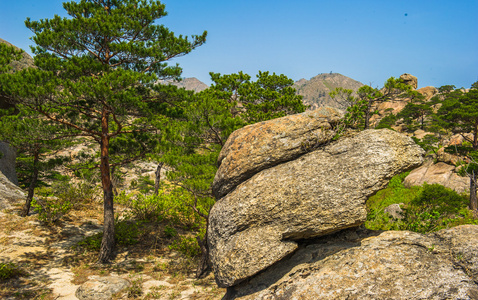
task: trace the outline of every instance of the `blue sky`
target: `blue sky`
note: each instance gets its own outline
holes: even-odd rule
[[[432,85],[437,87],[448,84],[467,88],[478,79],[478,0],[429,0],[360,0],[215,0],[164,0],[168,16],[159,20],[177,34],[190,35],[208,31],[207,43],[188,55],[171,61],[183,67],[183,77],[195,77],[210,85],[209,71],[227,74],[243,71],[253,76],[260,70],[284,74],[293,79],[310,78],[321,73],[336,72],[375,87],[381,87],[387,78],[407,73],[417,76],[419,87]],[[36,20],[43,18],[50,18],[55,14],[66,16],[59,0],[38,1],[28,0],[0,0],[0,37],[28,51],[31,33],[23,24],[26,17]]]

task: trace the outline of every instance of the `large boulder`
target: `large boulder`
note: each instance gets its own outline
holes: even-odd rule
[[[301,299],[305,300],[326,299],[478,299],[477,273],[478,267],[478,226],[466,225],[426,235],[405,231],[388,231],[384,233],[349,230],[314,240],[302,245],[289,259],[282,261],[247,281],[229,289],[224,299]]]
[[[443,162],[439,162],[435,164],[426,164],[410,172],[410,173],[404,180],[404,186],[407,187],[421,185],[425,183],[430,184],[439,184],[451,189],[455,190],[457,193],[461,193],[469,191],[469,178],[460,176],[455,173],[455,166],[449,165]]]
[[[244,127],[232,133],[226,142],[218,158],[219,167],[213,183],[213,192],[218,200],[229,192],[236,186],[258,172],[265,169],[286,161],[292,160],[318,146],[331,140],[335,134],[331,129],[340,119],[341,115],[335,108],[321,108],[315,110],[258,123]]]
[[[417,77],[414,76],[410,74],[406,73],[402,74],[399,78],[403,80],[405,84],[409,85],[413,88],[411,89],[416,89],[418,86],[418,81]]]
[[[15,150],[6,143],[4,142],[0,142],[0,172],[13,183],[13,184],[18,185],[18,180],[15,168],[16,162],[16,154]]]
[[[363,131],[354,136],[334,142],[287,162],[262,170],[238,186],[215,204],[210,213],[208,236],[210,256],[217,282],[222,287],[232,286],[265,269],[295,251],[298,247],[297,240],[316,237],[347,228],[358,226],[366,220],[366,210],[365,203],[368,197],[385,187],[391,177],[406,170],[422,164],[424,151],[409,138],[394,131],[384,129]],[[266,135],[261,140],[265,146],[276,135]],[[235,156],[235,160],[246,161],[250,156],[248,152],[242,152],[247,157]]]

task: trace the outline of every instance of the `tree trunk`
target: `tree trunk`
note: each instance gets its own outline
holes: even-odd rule
[[[368,129],[369,125],[369,120],[371,116],[370,115],[370,111],[372,103],[371,100],[368,100],[367,109],[365,115],[364,126],[364,130]]]
[[[201,240],[200,236],[196,237],[201,250],[201,256],[200,261],[198,267],[196,271],[196,278],[203,278],[205,277],[210,273],[211,269],[211,264],[209,258],[209,250],[207,242],[208,226],[208,220],[207,218],[206,227],[206,232],[204,238]]]
[[[102,117],[102,122],[101,151],[101,160],[100,167],[103,191],[104,193],[104,222],[103,235],[98,262],[101,263],[108,263],[113,257],[113,253],[115,245],[115,238],[114,234],[115,230],[114,225],[114,215],[113,200],[114,198],[110,172],[109,157],[108,112],[103,108]]]
[[[477,187],[476,180],[476,175],[474,169],[469,176],[470,176],[470,203],[469,207],[471,210],[478,211],[477,190],[476,192]]]
[[[154,190],[154,194],[157,195],[159,194],[159,188],[161,177],[161,170],[164,163],[162,162],[160,162],[157,167],[155,174],[155,181]]]
[[[24,217],[28,216],[30,210],[31,204],[34,194],[34,189],[35,189],[38,178],[38,174],[39,172],[38,168],[39,156],[39,151],[35,151],[34,154],[33,166],[33,170],[28,191],[28,193],[25,204],[21,213],[21,216]]]

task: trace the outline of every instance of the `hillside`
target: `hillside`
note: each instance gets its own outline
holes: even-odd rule
[[[22,58],[18,61],[14,61],[10,64],[13,70],[13,71],[17,71],[34,66],[34,62],[32,57],[28,54],[25,52],[22,53]],[[3,109],[11,107],[11,105],[7,103],[7,99],[6,99],[0,95],[0,109]],[[0,38],[0,44],[6,44],[9,46],[13,46],[17,49],[21,49],[4,40]]]
[[[160,83],[165,84],[169,84],[174,85],[180,88],[184,88],[187,90],[191,90],[195,92],[199,92],[204,90],[208,88],[208,86],[207,85],[196,78],[192,77],[193,78],[187,78],[181,79],[183,80],[179,82],[171,80],[166,80],[160,81]]]
[[[329,92],[338,87],[342,87],[347,89],[351,89],[355,91],[364,84],[338,73],[323,73],[314,77],[309,80],[301,79],[295,83],[293,87],[298,90],[298,94],[302,95],[304,104],[309,105],[311,110],[324,106],[328,106],[340,109],[344,109],[329,96]]]

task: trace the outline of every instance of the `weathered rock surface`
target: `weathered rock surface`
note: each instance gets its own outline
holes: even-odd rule
[[[434,234],[424,235],[406,231],[386,231],[377,236],[378,232],[347,230],[331,236],[323,237],[302,245],[293,255],[254,277],[230,289],[224,299],[304,299],[478,299],[478,287],[476,281],[478,262],[476,254],[478,250],[478,226],[467,225],[440,231]]]
[[[130,286],[130,282],[128,280],[121,278],[112,276],[102,277],[96,276],[92,277],[92,278],[86,282],[81,285],[77,290],[75,294],[76,297],[81,300],[108,300],[112,298],[113,294],[117,293],[126,288]]]
[[[17,203],[24,201],[25,197],[26,197],[22,190],[17,186],[15,185],[9,180],[0,172],[0,209],[12,208],[11,207],[12,204]]]
[[[418,81],[417,77],[414,76],[410,74],[406,73],[402,74],[399,78],[403,80],[405,84],[409,85],[414,89],[416,89],[418,86]]]
[[[8,144],[4,142],[0,142],[0,172],[4,174],[7,179],[11,181],[13,184],[18,185],[18,180],[15,168],[16,154],[15,150],[11,148]]]
[[[425,101],[427,101],[431,99],[431,98],[437,94],[438,94],[438,89],[432,86],[426,86],[428,87],[424,87],[416,90],[420,93],[424,96],[425,96]]]
[[[426,164],[410,172],[410,173],[404,180],[404,186],[407,187],[415,186],[424,184],[425,182],[429,184],[433,184],[437,183],[446,187],[454,190],[459,193],[465,192],[469,190],[469,179],[465,177],[458,176],[454,171],[456,167],[442,162],[438,162],[437,164]]]
[[[225,144],[218,158],[219,169],[216,174],[213,185],[213,192],[217,199],[221,198],[233,189],[239,184],[258,172],[283,162],[291,160],[309,151],[316,146],[330,141],[334,134],[330,129],[339,121],[340,113],[332,108],[321,108],[316,110],[258,123],[244,127],[232,133]]]
[[[380,189],[384,188],[390,178],[396,174],[421,164],[424,151],[409,138],[390,130],[365,130],[352,137],[343,139],[306,154],[296,159],[259,172],[216,203],[210,213],[208,236],[211,259],[217,282],[222,287],[234,285],[279,261],[297,249],[297,240],[319,236],[343,229],[358,226],[366,220],[365,200]],[[244,151],[242,155],[235,156],[234,160],[244,160],[252,155]]]

